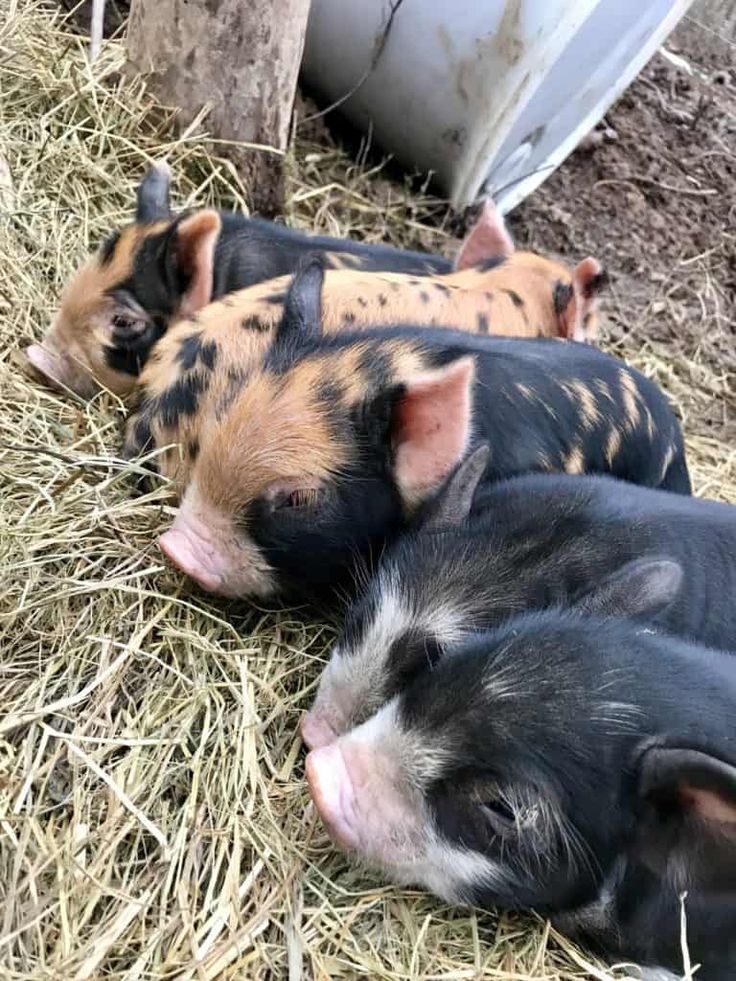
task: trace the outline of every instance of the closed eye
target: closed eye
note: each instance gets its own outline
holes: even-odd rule
[[[111,324],[114,339],[121,342],[132,341],[141,337],[146,331],[148,324],[147,320],[134,314],[129,314],[124,313],[117,313],[112,317]]]
[[[503,800],[497,799],[484,802],[480,804],[481,809],[486,813],[486,815],[494,821],[501,821],[507,823],[511,826],[515,824],[515,816],[513,811]]]
[[[299,488],[286,493],[274,500],[273,504],[274,510],[281,510],[302,508],[306,508],[316,505],[320,496],[319,488]]]
[[[491,827],[495,834],[506,837],[515,832],[517,828],[517,816],[511,805],[500,795],[486,787],[485,793],[479,787],[480,793],[476,792],[476,804],[484,819]]]

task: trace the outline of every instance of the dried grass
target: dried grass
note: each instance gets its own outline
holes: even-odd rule
[[[64,280],[111,226],[128,217],[135,182],[150,159],[168,156],[177,178],[177,200],[243,205],[245,194],[227,163],[195,136],[172,137],[172,115],[153,106],[140,83],[119,81],[122,49],[108,43],[91,75],[83,43],[40,4],[0,1],[0,152],[13,181],[0,177],[3,213],[0,231],[0,374],[4,406],[0,519],[0,684],[0,974],[6,979],[280,978],[496,979],[611,977],[536,920],[446,908],[426,894],[385,887],[374,877],[350,868],[328,842],[307,801],[297,723],[312,694],[328,640],[325,628],[205,599],[164,566],[153,543],[170,516],[163,496],[130,499],[124,464],[114,458],[123,407],[106,396],[84,407],[48,392],[24,375],[18,349],[44,331]],[[440,204],[351,164],[335,148],[298,144],[292,158],[288,218],[307,227],[442,248],[448,233],[424,223],[441,212]],[[698,486],[710,493],[736,500],[735,450],[699,431],[688,439]],[[708,392],[710,367],[681,365],[642,346],[635,359],[678,395],[678,385],[696,385]]]

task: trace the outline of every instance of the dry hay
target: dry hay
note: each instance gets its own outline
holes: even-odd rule
[[[77,263],[130,209],[135,182],[150,159],[166,156],[173,166],[179,203],[215,201],[239,207],[246,196],[228,165],[195,136],[171,137],[172,116],[152,106],[139,82],[120,82],[121,48],[108,44],[92,76],[81,41],[40,5],[0,0],[0,151],[13,180],[0,168],[3,213],[0,231],[3,428],[0,549],[2,713],[0,719],[0,970],[3,978],[338,978],[608,978],[541,921],[451,909],[418,892],[386,887],[374,876],[350,868],[329,843],[307,801],[297,723],[310,699],[329,639],[324,628],[204,598],[164,565],[153,543],[171,515],[162,493],[131,499],[124,464],[114,459],[123,407],[107,396],[85,406],[48,392],[24,374],[18,348],[43,333],[61,286]],[[334,146],[298,144],[290,161],[289,220],[305,227],[450,250],[449,235],[435,225],[442,205],[348,162]],[[734,449],[695,429],[688,440],[699,489],[736,500]],[[690,369],[642,346],[635,358],[686,406],[680,386],[688,383]],[[718,368],[698,365],[698,385]]]

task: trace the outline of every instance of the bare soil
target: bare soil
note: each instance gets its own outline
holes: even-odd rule
[[[682,394],[696,412],[692,422],[734,439],[736,432],[733,395],[736,366],[736,54],[733,44],[686,20],[669,40],[666,49],[685,59],[693,71],[674,66],[658,53],[597,128],[546,183],[511,215],[508,223],[519,245],[560,254],[574,261],[592,253],[603,262],[612,280],[606,318],[608,340],[630,350],[645,344],[657,346],[679,365],[682,381],[707,390]]]

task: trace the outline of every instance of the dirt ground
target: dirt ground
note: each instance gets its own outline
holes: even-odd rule
[[[694,70],[692,75],[657,55],[593,134],[531,198],[510,217],[510,226],[519,245],[554,251],[573,259],[589,253],[598,257],[610,272],[611,288],[607,311],[608,337],[628,348],[650,343],[695,364],[693,377],[681,379],[709,389],[685,402],[694,422],[733,440],[736,436],[733,396],[736,365],[736,58],[733,45],[686,21],[667,42],[667,49],[686,59]],[[727,402],[706,396],[728,396]],[[701,377],[696,366],[706,366]]]

